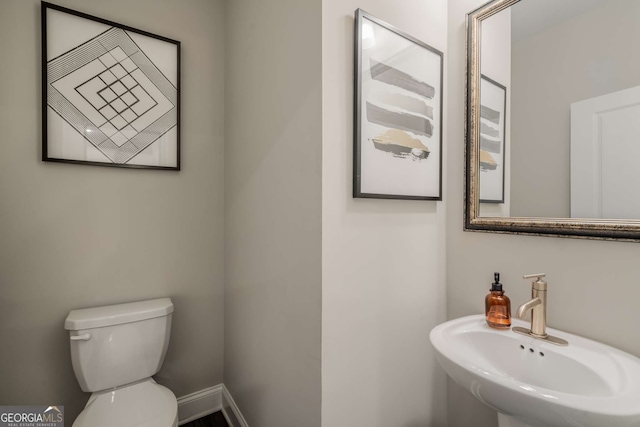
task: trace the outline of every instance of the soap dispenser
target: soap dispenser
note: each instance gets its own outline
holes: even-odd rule
[[[510,300],[506,295],[505,297],[501,282],[499,284],[500,275],[497,271],[494,275],[494,282],[491,286],[490,292],[485,299],[485,312],[487,324],[491,327],[499,329],[508,329],[511,325],[511,313]]]

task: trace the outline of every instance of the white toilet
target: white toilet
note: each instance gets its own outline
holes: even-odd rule
[[[177,399],[170,390],[156,383],[151,377],[159,371],[163,363],[169,341],[173,306],[169,297],[151,300],[71,311],[65,321],[65,329],[69,330],[72,363],[75,375],[83,391],[92,393],[88,403],[75,421],[72,427],[177,427]]]

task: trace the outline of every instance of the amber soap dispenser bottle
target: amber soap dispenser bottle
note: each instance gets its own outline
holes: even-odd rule
[[[500,275],[497,271],[494,275],[494,282],[491,286],[490,292],[485,299],[485,312],[487,324],[491,327],[499,329],[508,329],[511,325],[511,311],[510,300],[506,295],[505,297],[501,282],[499,284]]]

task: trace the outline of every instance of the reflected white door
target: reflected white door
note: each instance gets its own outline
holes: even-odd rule
[[[638,189],[640,182],[640,86],[571,104],[571,217],[576,218],[640,219],[640,193]]]

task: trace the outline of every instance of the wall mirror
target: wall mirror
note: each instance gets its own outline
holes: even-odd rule
[[[640,240],[640,26],[640,0],[494,0],[467,14],[467,65],[465,230],[624,240]]]

